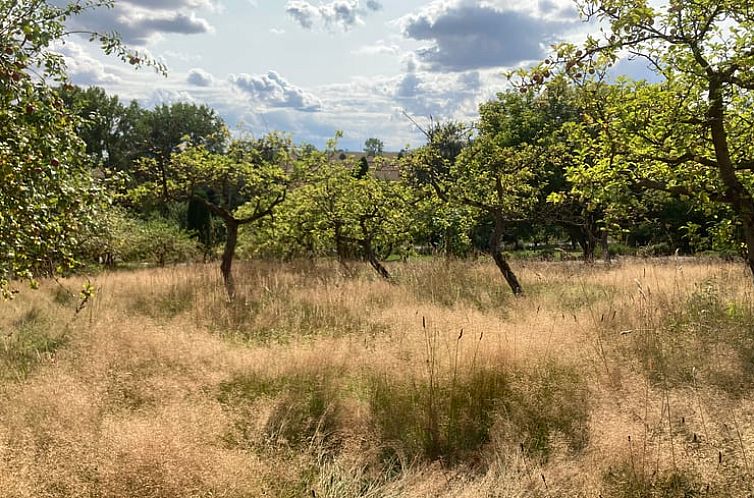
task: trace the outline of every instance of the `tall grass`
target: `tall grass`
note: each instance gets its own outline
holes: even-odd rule
[[[529,291],[525,298],[511,299],[493,264],[483,262],[427,261],[391,264],[398,286],[380,282],[367,269],[345,276],[331,262],[245,263],[238,266],[236,300],[229,302],[215,267],[194,266],[97,275],[97,295],[79,314],[76,294],[50,282],[0,307],[0,497],[198,497],[315,496],[319,497],[522,496],[560,497],[751,496],[754,455],[754,290],[744,268],[731,262],[671,260],[625,260],[609,267],[587,267],[576,262],[522,262],[521,279]],[[84,283],[74,279],[61,284],[76,290]]]

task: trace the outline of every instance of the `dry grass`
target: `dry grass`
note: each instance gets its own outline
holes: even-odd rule
[[[365,273],[344,278],[331,263],[279,266],[254,262],[238,267],[239,299],[228,304],[214,267],[202,266],[98,275],[96,298],[76,315],[77,297],[51,283],[0,305],[0,497],[430,497],[571,497],[752,496],[754,459],[754,287],[741,265],[701,260],[636,260],[609,267],[564,263],[528,263],[520,274],[529,294],[521,299],[509,298],[493,265],[486,262],[412,262],[392,266],[399,285],[389,285]],[[63,284],[74,291],[83,283],[74,279]]]

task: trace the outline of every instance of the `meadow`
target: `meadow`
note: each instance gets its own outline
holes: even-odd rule
[[[624,259],[611,265],[516,261],[527,295],[513,298],[492,262],[431,260],[390,263],[395,283],[383,282],[365,267],[345,276],[334,262],[242,263],[236,269],[237,298],[229,303],[216,266],[201,265],[98,274],[91,277],[97,294],[81,308],[81,278],[44,282],[39,290],[26,289],[0,307],[0,492],[3,498],[80,497],[517,497],[742,497],[754,494],[754,287],[744,265],[712,259]]]

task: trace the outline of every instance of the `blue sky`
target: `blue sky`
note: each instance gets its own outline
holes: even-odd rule
[[[130,46],[145,51],[168,65],[168,77],[161,77],[143,69],[137,70],[105,56],[83,39],[71,38],[60,50],[66,55],[73,83],[101,86],[127,100],[137,99],[144,105],[180,101],[204,103],[216,108],[234,132],[260,135],[275,129],[291,133],[296,141],[321,145],[338,130],[345,132],[340,146],[359,151],[368,137],[379,137],[390,151],[421,144],[422,138],[403,114],[407,112],[421,121],[432,117],[473,120],[479,104],[506,87],[505,71],[543,58],[549,44],[559,40],[581,38],[586,30],[568,0],[118,0],[114,9],[91,12],[73,21],[77,28],[102,31],[117,31]]]

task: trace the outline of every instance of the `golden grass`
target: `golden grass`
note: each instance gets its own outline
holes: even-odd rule
[[[0,497],[203,497],[311,496],[322,497],[448,497],[527,496],[560,497],[747,496],[754,492],[754,306],[752,281],[741,265],[709,260],[626,260],[610,267],[566,263],[522,262],[521,278],[529,294],[520,300],[509,297],[492,263],[427,261],[393,264],[398,285],[389,285],[365,272],[346,277],[330,262],[292,264],[246,263],[238,267],[238,299],[228,303],[214,266],[196,266],[96,275],[97,297],[76,315],[77,298],[51,282],[0,306]],[[84,281],[73,279],[62,284],[75,293]]]

